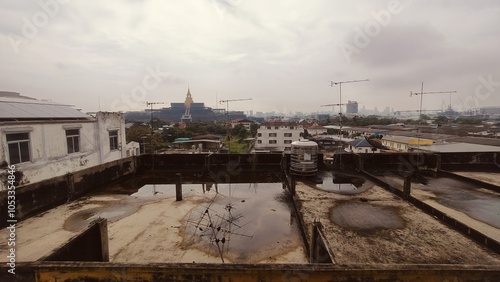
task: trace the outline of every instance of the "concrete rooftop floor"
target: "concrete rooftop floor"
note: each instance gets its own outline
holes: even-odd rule
[[[296,188],[300,210],[306,225],[310,225],[314,220],[318,220],[323,224],[325,236],[338,264],[465,264],[476,265],[500,265],[500,256],[468,238],[412,205],[384,189],[373,184],[368,188],[360,189],[360,193],[348,194],[342,194],[320,190],[316,185],[308,182],[298,182]],[[447,212],[497,239],[500,235],[500,229],[473,218],[462,212],[446,207],[435,200],[436,195],[429,191],[421,191],[412,188],[412,194],[422,198],[425,193],[427,200]],[[490,194],[493,199],[500,200],[500,194],[491,192],[484,192]],[[307,236],[311,236],[310,229]]]

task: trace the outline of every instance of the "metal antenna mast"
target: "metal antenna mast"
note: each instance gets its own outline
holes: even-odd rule
[[[450,100],[449,109],[451,109],[451,94],[456,93],[458,92],[456,91],[437,91],[427,92],[423,92],[423,81],[422,83],[421,92],[414,92],[410,91],[410,97],[414,95],[419,95],[421,96],[420,103],[420,115],[422,115],[422,107],[423,95],[432,94],[450,94]]]
[[[153,155],[155,150],[154,148],[153,135],[154,131],[153,124],[153,105],[160,104],[165,104],[162,102],[146,102],[147,106],[150,106],[150,119],[151,137],[151,145],[152,153]]]
[[[226,111],[228,126],[230,127],[230,123],[229,106],[229,102],[243,101],[252,100],[251,98],[245,98],[241,99],[231,99],[221,100],[218,102],[222,104],[225,103],[226,105]],[[230,154],[230,144],[231,140],[230,139],[231,137],[230,132],[230,128],[228,130],[228,151]]]
[[[330,86],[332,87],[335,85],[339,85],[339,103],[338,103],[340,111],[339,112],[339,141],[341,148],[343,148],[342,141],[342,84],[348,83],[352,83],[363,82],[369,81],[369,79],[365,79],[361,80],[357,80],[343,81],[333,82],[335,81],[330,81]],[[339,169],[341,166],[342,160],[341,156],[343,155],[339,153]]]

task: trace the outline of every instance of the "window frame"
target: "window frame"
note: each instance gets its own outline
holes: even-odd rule
[[[29,130],[28,132],[24,131],[25,132],[13,132],[5,133],[8,155],[10,164],[20,164],[30,162],[32,161],[31,139]],[[13,140],[7,140],[9,139],[9,135],[11,136],[16,135],[20,135],[22,134],[26,134],[28,138],[21,139],[21,138]],[[11,149],[11,145],[15,145],[14,144],[18,146],[16,146],[17,152],[16,151],[18,160],[15,161],[17,162],[13,162],[13,152]],[[27,150],[27,154],[22,152],[21,144],[25,144]],[[23,158],[27,156],[27,159]]]
[[[109,130],[109,141],[110,151],[114,151],[119,150],[119,138],[118,140],[119,134],[119,130]]]
[[[79,128],[67,128],[69,129],[65,129],[66,139],[67,150],[68,154],[70,154],[79,153],[80,151],[81,144],[80,143],[80,132]],[[71,141],[72,146],[70,148],[70,139]],[[76,135],[74,132],[75,130],[77,133]]]

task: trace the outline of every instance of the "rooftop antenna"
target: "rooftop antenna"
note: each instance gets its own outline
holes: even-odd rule
[[[153,126],[153,105],[164,104],[163,102],[146,102],[146,105],[151,107],[150,113],[151,117],[151,155],[152,161],[151,166],[151,170],[154,170],[154,164],[155,166],[154,159],[155,149],[153,139],[153,135],[154,131]]]
[[[251,98],[244,98],[242,99],[235,99],[221,100],[219,101],[221,104],[226,103],[226,111],[228,126],[230,126],[230,122],[229,107],[229,102],[243,101],[252,100]],[[228,151],[230,154],[230,140],[231,136],[230,133],[230,129],[228,129]]]
[[[339,85],[339,134],[339,141],[341,148],[343,148],[342,143],[342,93],[342,84],[348,83],[352,83],[365,82],[370,80],[368,79],[364,79],[362,80],[339,81],[337,82],[331,81],[330,82],[330,86],[332,87],[335,85]],[[341,168],[342,162],[342,154],[339,154],[339,168]]]

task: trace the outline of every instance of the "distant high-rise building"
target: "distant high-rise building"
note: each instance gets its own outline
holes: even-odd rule
[[[358,113],[358,102],[349,100],[346,106],[346,113],[349,114],[354,114]]]

